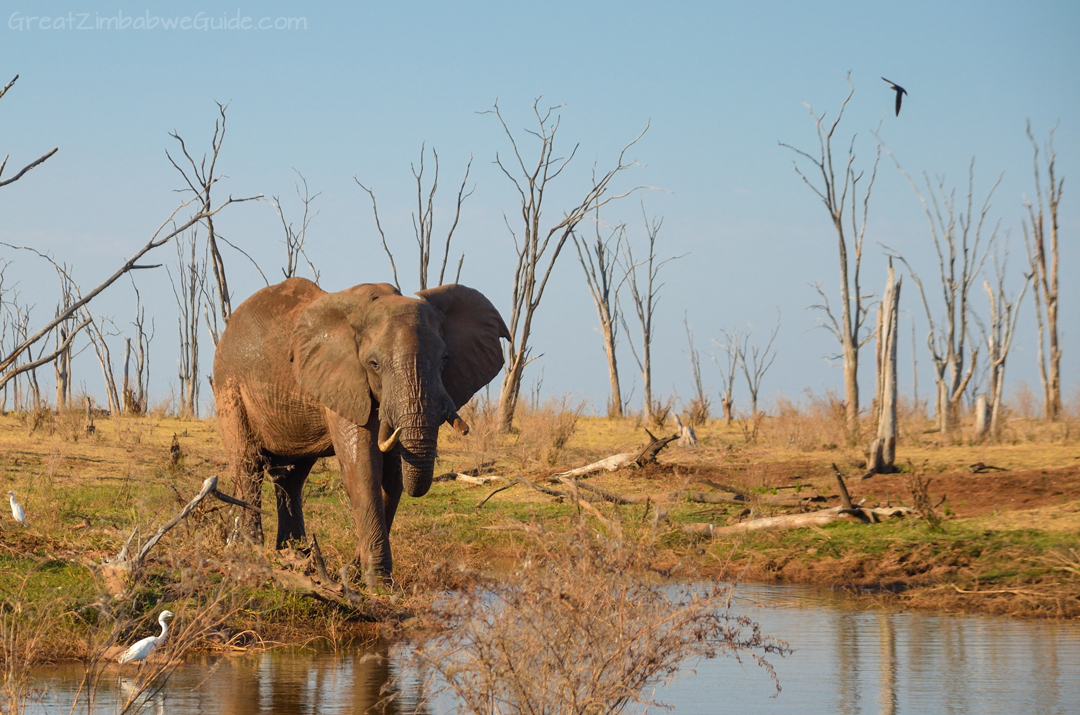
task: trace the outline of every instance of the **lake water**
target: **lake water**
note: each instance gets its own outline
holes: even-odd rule
[[[855,602],[825,590],[746,584],[739,586],[732,609],[760,622],[765,633],[787,641],[796,652],[785,658],[772,658],[783,689],[777,697],[771,679],[751,662],[741,664],[728,657],[705,662],[656,693],[656,698],[673,706],[676,713],[823,714],[977,713],[983,715],[1080,714],[1080,624],[856,609]],[[176,714],[363,714],[380,696],[380,687],[397,672],[385,646],[359,646],[338,654],[305,650],[278,650],[236,657],[196,659],[179,668],[143,712]],[[48,693],[30,712],[68,713],[82,672],[76,665],[38,671],[34,684]],[[113,713],[127,683],[120,676],[105,676],[94,713]],[[392,712],[412,712],[419,696],[406,687]],[[427,703],[424,713],[454,712],[452,702]]]

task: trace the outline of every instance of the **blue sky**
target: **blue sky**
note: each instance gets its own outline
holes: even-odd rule
[[[1061,212],[1065,386],[1078,383],[1080,290],[1067,269],[1080,261],[1074,181],[1080,175],[1079,6],[1075,3],[629,3],[237,3],[15,2],[4,4],[0,36],[0,80],[22,77],[0,104],[0,152],[20,166],[55,145],[59,154],[19,182],[0,190],[0,241],[35,246],[73,264],[84,288],[95,285],[145,242],[178,202],[179,178],[165,158],[173,129],[200,151],[208,144],[218,102],[229,102],[229,131],[219,166],[228,177],[218,194],[279,196],[298,219],[294,168],[321,194],[309,233],[310,253],[328,290],[389,278],[368,205],[353,176],[375,189],[406,289],[415,289],[411,212],[416,201],[410,168],[424,141],[440,153],[444,191],[435,227],[446,226],[451,195],[471,154],[475,192],[466,203],[454,246],[467,254],[461,282],[482,289],[506,315],[514,254],[502,214],[515,218],[515,193],[491,162],[510,147],[488,110],[496,100],[519,137],[532,120],[530,104],[563,105],[560,137],[565,153],[579,143],[577,157],[548,199],[552,217],[587,188],[592,166],[609,167],[623,145],[652,123],[631,156],[641,162],[619,184],[662,187],[610,207],[605,220],[628,222],[632,239],[643,240],[642,210],[665,219],[659,242],[660,255],[689,254],[666,267],[654,349],[655,391],[690,396],[682,318],[686,313],[702,349],[725,328],[752,325],[764,336],[782,314],[778,359],[762,385],[765,397],[842,388],[842,371],[824,358],[837,351],[831,335],[815,327],[813,282],[838,294],[835,239],[823,206],[796,176],[782,141],[813,150],[816,141],[804,101],[833,115],[845,95],[848,71],[857,90],[839,133],[844,146],[854,132],[861,164],[873,158],[875,126],[911,175],[940,173],[963,194],[969,161],[976,156],[976,196],[981,199],[1003,171],[991,213],[1011,232],[1012,284],[1018,291],[1023,260],[1022,196],[1033,192],[1031,149],[1023,130],[1028,117],[1040,141],[1055,124],[1059,174],[1067,177]],[[607,396],[606,366],[581,270],[569,251],[561,259],[536,321],[535,350],[545,355],[526,373],[526,386],[542,374],[545,394],[573,392],[600,408]],[[871,205],[863,283],[873,289],[885,281],[883,243],[903,251],[929,285],[937,271],[925,215],[907,181],[884,159]],[[268,202],[229,207],[217,227],[272,275],[284,261],[280,224]],[[152,350],[155,389],[164,395],[175,382],[176,308],[166,274],[161,270],[136,276],[158,327]],[[299,30],[76,29],[114,18],[190,18],[193,25],[223,18],[293,19]],[[39,321],[52,314],[56,280],[40,261],[3,250]],[[901,388],[911,390],[910,318],[917,322],[921,396],[931,389],[923,312],[909,281],[902,299]],[[1037,385],[1033,313],[1028,295],[1009,368],[1011,378]],[[239,253],[225,254],[237,303],[263,283]],[[131,289],[119,283],[94,306],[123,326],[131,319]],[[76,361],[76,379],[98,391],[99,369],[88,351]],[[910,90],[899,118],[883,74]],[[634,379],[632,358],[623,344],[624,395]],[[706,357],[705,383],[715,394],[719,375]],[[861,374],[865,394],[873,383],[868,353]],[[210,372],[209,340],[204,341],[202,373]],[[155,261],[175,262],[172,248],[164,248]],[[987,311],[981,290],[973,299],[977,311]]]

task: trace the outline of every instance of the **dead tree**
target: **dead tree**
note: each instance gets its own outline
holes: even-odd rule
[[[55,377],[56,395],[55,408],[59,411],[68,409],[72,394],[72,381],[71,377],[72,361],[72,344],[66,340],[67,335],[75,329],[78,323],[78,315],[72,315],[69,319],[60,324],[55,334],[54,341],[57,348],[62,344],[67,343],[67,347],[62,350],[53,364]],[[74,301],[74,294],[77,290],[69,276],[66,268],[53,262],[60,279],[60,291],[61,295],[55,311],[55,315],[62,313]]]
[[[108,343],[107,338],[117,336],[120,332],[107,333],[101,328],[106,320],[86,311],[86,315],[91,321],[87,328],[89,338],[99,362],[102,371],[106,394],[108,411],[113,415],[117,415],[121,413],[120,391],[118,390],[112,364],[111,353]]]
[[[642,209],[648,241],[648,258],[641,262],[635,261],[632,244],[627,240],[624,244],[623,263],[624,277],[640,327],[641,339],[641,354],[635,348],[633,340],[628,340],[633,355],[641,372],[643,381],[643,416],[647,422],[654,422],[658,413],[665,410],[652,397],[651,347],[654,334],[654,321],[655,310],[659,302],[659,293],[664,284],[657,281],[660,270],[667,263],[683,256],[674,256],[657,262],[656,241],[664,218],[649,219],[642,204]],[[646,269],[643,279],[639,282],[638,267]],[[623,317],[624,328],[630,333]]]
[[[884,474],[896,472],[895,460],[897,433],[897,352],[901,279],[897,278],[890,261],[886,286],[878,311],[877,346],[877,392],[875,402],[878,413],[878,423],[877,436],[871,448],[867,466],[867,472]]]
[[[531,105],[537,126],[528,132],[539,144],[536,158],[527,164],[512,133],[503,118],[497,103],[488,112],[496,117],[512,148],[512,162],[509,167],[497,153],[495,163],[513,185],[520,199],[521,235],[513,229],[508,218],[504,219],[514,241],[517,256],[512,290],[507,361],[499,398],[499,426],[503,432],[510,432],[520,393],[525,366],[533,359],[530,343],[533,319],[558,256],[577,225],[598,209],[643,187],[635,187],[622,194],[609,195],[610,184],[618,174],[637,163],[625,161],[625,155],[643,136],[648,127],[621,150],[615,166],[597,179],[595,173],[591,185],[580,200],[562,213],[562,217],[545,227],[543,223],[545,197],[549,195],[549,184],[557,179],[576,154],[577,146],[564,159],[556,156],[556,140],[560,124],[559,107],[552,107],[541,113],[538,100]]]
[[[1026,275],[1024,283],[1019,295],[1013,302],[1009,300],[1005,287],[1005,278],[1008,256],[1008,245],[1000,262],[996,250],[993,259],[996,286],[992,286],[988,280],[984,278],[984,286],[989,302],[989,323],[986,337],[988,350],[987,357],[990,372],[989,383],[990,418],[989,431],[991,438],[996,439],[1000,436],[1000,418],[1004,392],[1005,363],[1015,332],[1016,325],[1019,315],[1019,306],[1034,275]]]
[[[226,325],[231,314],[231,298],[228,287],[224,263],[219,249],[213,219],[216,212],[213,208],[212,195],[212,188],[222,177],[215,173],[216,165],[224,140],[226,128],[226,112],[228,105],[217,103],[219,118],[215,121],[209,157],[205,153],[198,162],[191,156],[182,137],[175,130],[170,134],[179,144],[181,153],[188,168],[182,168],[167,151],[166,154],[173,166],[181,175],[195,199],[201,206],[200,221],[205,224],[207,233],[207,243],[215,280],[217,312],[220,316],[222,324]],[[226,204],[232,201],[231,197]]]
[[[417,210],[412,215],[414,235],[418,250],[418,264],[419,290],[426,290],[430,284],[430,263],[434,233],[435,199],[438,187],[439,161],[437,153],[433,147],[434,169],[431,185],[425,190],[424,181],[426,146],[422,144],[419,168],[415,165],[411,167],[417,190]],[[462,205],[475,189],[466,191],[472,160],[471,155],[456,198],[454,216],[443,243],[443,254],[437,283],[432,287],[443,284],[447,277],[446,273],[452,238],[459,223]],[[354,181],[367,193],[371,201],[374,221],[380,236],[382,246],[390,263],[395,287],[401,290],[395,261],[382,228],[374,192],[354,177]],[[458,262],[454,283],[459,281],[464,259],[464,252]]]
[[[772,347],[781,325],[779,314],[777,325],[772,332],[764,350],[760,350],[757,344],[752,344],[753,329],[745,336],[739,349],[739,362],[746,380],[751,399],[752,417],[756,418],[759,414],[758,407],[758,399],[760,387],[764,376],[773,363],[777,355]]]
[[[618,298],[619,285],[615,284],[615,269],[625,232],[624,223],[609,229],[605,238],[601,230],[601,221],[597,210],[595,217],[595,239],[589,244],[574,231],[572,235],[585,278],[596,309],[609,370],[611,395],[607,411],[608,417],[623,417],[623,407],[616,352],[617,335],[620,309]]]
[[[132,324],[135,329],[135,346],[133,351],[131,338],[125,338],[125,352],[122,395],[123,413],[138,415],[146,412],[149,389],[149,378],[150,370],[149,353],[150,343],[156,333],[153,319],[151,319],[150,334],[146,333],[145,309],[141,305],[141,295],[132,279],[132,285],[136,295],[135,310],[135,318]],[[131,366],[133,358],[135,363],[134,378],[132,381]]]
[[[703,425],[708,421],[710,414],[710,402],[703,386],[700,363],[700,354],[694,344],[692,329],[688,321],[688,316],[684,312],[684,321],[688,342],[688,349],[687,354],[690,360],[694,394],[689,404],[687,412],[687,422],[690,427]]]
[[[920,293],[929,325],[927,340],[935,370],[937,390],[935,409],[942,441],[950,440],[959,416],[962,397],[974,373],[978,351],[977,344],[972,344],[969,356],[966,348],[969,340],[969,293],[996,239],[1001,219],[995,222],[989,238],[983,245],[983,231],[990,209],[992,196],[1002,180],[1001,175],[990,190],[977,217],[973,209],[974,189],[974,157],[970,165],[966,208],[956,206],[956,191],[946,189],[944,178],[939,176],[935,187],[925,173],[924,178],[930,198],[929,203],[912,179],[896,161],[897,168],[904,174],[922,203],[928,220],[939,264],[939,275],[945,308],[945,316],[941,323],[935,322],[921,279],[902,255],[890,249],[906,266]]]
[[[26,165],[14,175],[6,179],[3,178],[3,172],[11,155],[6,155],[2,162],[0,162],[0,187],[6,186],[20,180],[26,173],[45,162],[59,150],[56,146],[35,160]],[[11,81],[0,90],[0,100],[8,92],[19,78],[18,74]]]
[[[724,341],[722,345],[714,340],[715,345],[725,352],[726,358],[723,363],[713,353],[712,358],[721,374],[721,383],[724,389],[720,394],[722,407],[724,412],[725,425],[730,426],[733,418],[733,389],[736,375],[739,369],[743,337],[737,328],[731,332],[723,331]]]
[[[203,288],[206,281],[206,263],[197,259],[197,230],[186,241],[180,240],[176,241],[177,263],[177,277],[174,281],[170,270],[169,275],[178,308],[178,330],[180,345],[180,353],[178,357],[178,374],[180,394],[180,412],[183,416],[199,418],[199,344],[198,339]]]
[[[273,197],[272,203],[281,221],[284,232],[284,241],[286,248],[286,266],[281,269],[286,279],[296,277],[301,257],[306,262],[316,284],[319,282],[319,274],[305,251],[306,233],[311,221],[318,215],[318,211],[311,213],[311,204],[322,192],[311,195],[306,178],[298,171],[294,169],[300,180],[299,183],[294,184],[297,196],[302,203],[303,209],[299,228],[287,221],[279,197]],[[303,193],[301,193],[300,183],[303,183]]]
[[[1064,177],[1057,177],[1055,172],[1056,154],[1053,144],[1054,128],[1050,130],[1046,148],[1045,164],[1048,186],[1045,191],[1042,184],[1042,170],[1039,165],[1039,147],[1032,133],[1029,120],[1027,127],[1027,135],[1032,145],[1035,182],[1035,202],[1025,199],[1029,220],[1024,222],[1025,241],[1034,284],[1033,294],[1038,325],[1038,356],[1040,376],[1044,394],[1044,415],[1049,420],[1059,420],[1062,410],[1060,362],[1061,358],[1058,325],[1058,209],[1063,189]],[[1047,246],[1047,228],[1049,228],[1049,246]]]
[[[38,367],[51,363],[67,349],[80,331],[90,324],[85,317],[56,349],[48,353],[41,347],[37,358],[24,362],[20,361],[63,324],[121,277],[139,269],[158,267],[157,265],[141,265],[137,262],[147,253],[163,245],[198,223],[211,219],[229,205],[259,198],[253,197],[235,199],[231,196],[219,206],[213,208],[203,198],[203,194],[220,178],[211,171],[203,175],[207,177],[205,186],[193,196],[180,204],[150,237],[149,241],[130,258],[125,261],[118,270],[89,292],[81,296],[54,318],[31,335],[27,327],[17,341],[0,356],[0,389],[21,374],[34,371]],[[197,208],[187,219],[177,223],[177,214],[194,204]],[[220,149],[220,136],[215,134],[214,146]],[[19,249],[26,248],[4,244]]]
[[[844,370],[846,421],[849,434],[853,439],[858,433],[859,403],[858,370],[859,349],[872,338],[863,334],[862,328],[868,313],[868,302],[872,295],[862,295],[860,283],[861,260],[867,225],[868,209],[882,148],[879,143],[866,189],[861,198],[862,214],[857,211],[860,200],[858,184],[864,175],[864,171],[856,171],[855,134],[851,139],[840,178],[834,168],[832,141],[854,92],[849,74],[847,81],[850,89],[834,121],[826,126],[825,113],[817,114],[807,105],[816,127],[820,148],[815,156],[784,143],[779,143],[813,164],[816,173],[821,174],[820,185],[813,183],[799,167],[797,159],[793,162],[796,173],[822,201],[828,212],[838,239],[838,247],[842,305],[839,320],[834,313],[827,295],[820,283],[814,286],[824,302],[813,306],[826,314],[821,323],[834,334],[840,343]]]

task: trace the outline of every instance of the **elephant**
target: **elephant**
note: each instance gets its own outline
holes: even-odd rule
[[[458,284],[443,285],[406,297],[390,284],[361,284],[333,294],[302,278],[291,278],[256,292],[234,310],[215,350],[213,386],[222,439],[238,498],[259,508],[264,471],[274,483],[277,506],[277,549],[306,535],[303,513],[303,485],[318,458],[337,455],[358,539],[356,559],[369,583],[392,580],[393,567],[389,533],[403,491],[416,498],[425,495],[432,484],[439,428],[446,421],[464,435],[469,428],[456,412],[504,367],[501,339],[511,337],[498,311],[480,291]],[[260,512],[245,509],[241,529],[258,544],[263,540]]]

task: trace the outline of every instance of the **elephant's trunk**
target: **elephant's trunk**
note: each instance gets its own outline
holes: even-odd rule
[[[437,452],[437,441],[439,426],[442,420],[422,414],[406,416],[394,432],[398,437],[396,452],[401,458],[401,471],[404,491],[411,496],[416,497],[425,495],[431,487]]]

